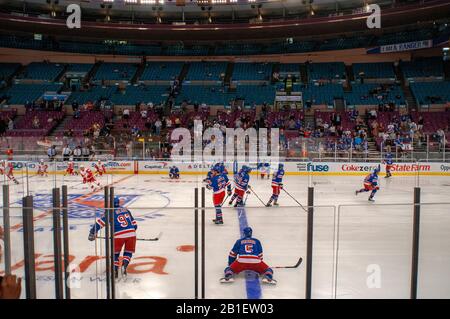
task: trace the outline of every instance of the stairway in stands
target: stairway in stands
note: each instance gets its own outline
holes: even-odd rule
[[[444,70],[445,80],[450,81],[450,60],[446,61],[444,61]]]
[[[301,64],[300,67],[301,81],[303,84],[307,84],[308,82],[308,75],[307,68],[305,64]]]
[[[51,131],[49,135],[52,136],[62,136],[64,132],[64,128],[67,123],[73,118],[72,116],[68,116],[66,115],[60,123]]]
[[[133,84],[136,84],[139,80],[143,73],[145,69],[146,65],[145,61],[142,61],[139,65],[136,71],[136,72],[131,80],[132,85]]]
[[[190,65],[191,64],[185,63],[183,66],[182,70],[181,70],[178,78],[179,78],[180,83],[182,83],[186,77],[189,71]]]
[[[401,69],[399,65],[394,65],[394,70],[396,75],[396,79],[401,83],[402,88],[405,98],[407,105],[408,111],[410,112],[413,110],[418,110],[418,106],[410,87],[407,82]]]
[[[232,77],[234,70],[234,64],[233,62],[229,62],[227,65],[227,67],[224,79],[224,84],[225,86],[229,86],[231,83]]]

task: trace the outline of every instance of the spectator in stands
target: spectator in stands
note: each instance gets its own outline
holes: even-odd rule
[[[21,294],[21,284],[22,278],[18,278],[14,275],[5,275],[4,277],[0,276],[0,299],[19,299]]]
[[[8,117],[8,128],[9,130],[13,130],[14,128],[14,123],[12,119]]]
[[[6,154],[7,158],[9,161],[13,160],[13,149],[9,144],[7,147]]]
[[[419,116],[417,128],[417,130],[422,131],[424,123],[424,120],[422,116]]]
[[[134,137],[140,137],[140,132],[139,128],[135,125],[134,125],[131,130],[131,135]]]
[[[72,151],[67,144],[63,147],[62,153],[63,159],[63,161],[68,161],[72,153]]]
[[[140,113],[141,113],[141,118],[143,119],[147,119],[147,110],[143,109]]]
[[[78,109],[77,108],[74,112],[73,118],[74,117],[75,119],[79,119],[81,116],[80,110]]]
[[[354,107],[350,113],[350,117],[352,121],[356,121],[356,120],[359,115],[358,109],[357,111]]]
[[[53,145],[52,146],[48,148],[47,153],[48,156],[50,161],[53,161],[55,159],[56,153],[56,147],[57,146]]]
[[[155,127],[155,134],[158,136],[160,136],[161,132],[162,124],[161,120],[158,118],[155,123],[154,125]]]
[[[3,136],[5,133],[6,132],[7,126],[6,122],[2,119],[0,117],[0,136]]]
[[[81,146],[77,145],[73,151],[73,156],[75,161],[81,161],[82,159],[82,151]]]
[[[123,119],[128,120],[130,117],[130,110],[127,108],[126,107],[123,111]]]
[[[369,119],[377,119],[377,111],[374,109],[373,109],[369,111]]]
[[[38,117],[36,116],[35,115],[32,121],[32,126],[34,129],[38,129],[40,126],[40,122]]]
[[[87,145],[83,145],[81,149],[82,157],[84,161],[88,161],[89,160],[90,152],[89,147]]]

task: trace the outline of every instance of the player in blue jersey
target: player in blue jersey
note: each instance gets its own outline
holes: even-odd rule
[[[207,188],[213,190],[213,203],[215,207],[216,217],[213,221],[215,224],[219,225],[223,224],[223,220],[222,211],[221,207],[225,197],[226,192],[230,197],[232,193],[231,188],[231,184],[226,174],[221,173],[221,169],[218,167],[214,167],[212,171],[211,177],[208,181]]]
[[[115,277],[118,278],[119,259],[122,248],[124,248],[122,264],[122,271],[125,276],[127,273],[127,268],[135,251],[136,241],[136,234],[137,224],[129,210],[123,207],[121,207],[119,198],[115,196],[114,201],[114,263]],[[101,218],[97,218],[96,223],[91,228],[88,239],[91,241],[95,240],[98,231],[105,226],[106,217],[104,214]]]
[[[179,179],[180,175],[180,173],[178,167],[174,166],[172,166],[171,168],[170,166],[169,177],[171,179]]]
[[[250,192],[248,188],[249,188],[249,179],[250,181],[249,173],[251,172],[251,168],[245,165],[244,165],[239,172],[239,173],[234,176],[234,180],[235,184],[234,193],[230,201],[229,200],[229,205],[232,205],[235,199],[237,199],[235,206],[235,207],[244,205],[243,199],[245,194]]]
[[[218,171],[222,174],[228,175],[228,172],[223,162],[219,162],[221,163],[216,163],[207,174],[207,177],[202,181],[208,183],[211,179],[212,178],[213,170],[217,170]]]
[[[387,152],[385,156],[384,161],[383,161],[386,166],[386,174],[385,178],[388,178],[392,176],[391,171],[393,164],[393,157],[392,153],[388,152]]]
[[[281,190],[283,186],[283,178],[285,173],[284,168],[284,164],[279,163],[278,169],[277,172],[273,174],[272,181],[272,195],[270,199],[266,205],[268,207],[272,206],[273,201],[273,205],[278,205],[278,198]]]
[[[252,228],[248,227],[243,229],[243,237],[235,242],[235,243],[229,254],[228,261],[228,267],[224,269],[225,277],[220,280],[223,283],[234,281],[234,275],[246,270],[250,270],[256,272],[261,275],[264,275],[262,281],[265,283],[276,284],[277,280],[273,279],[273,271],[263,260],[263,249],[260,241],[252,236]]]
[[[378,174],[380,171],[380,167],[377,167],[372,174],[367,175],[365,179],[364,180],[364,188],[363,188],[359,190],[355,191],[355,195],[358,195],[359,193],[372,191],[371,192],[371,193],[368,200],[373,202],[374,201],[374,197],[376,193],[379,189],[378,180]]]

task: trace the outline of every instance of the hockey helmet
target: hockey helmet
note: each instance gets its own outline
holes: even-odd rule
[[[250,227],[245,227],[243,230],[244,237],[252,237],[252,228]]]
[[[116,208],[120,207],[120,198],[116,196],[113,201],[114,208]]]

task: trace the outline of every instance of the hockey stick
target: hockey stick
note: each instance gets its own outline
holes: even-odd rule
[[[290,197],[298,204],[299,204],[302,209],[306,212],[307,212],[307,211],[303,205],[298,201],[288,192],[283,188],[285,187],[282,187],[282,190]]]
[[[256,193],[253,189],[254,188],[251,188],[250,186],[248,187],[250,190],[258,199],[265,207],[266,205]]]
[[[301,264],[303,260],[302,257],[300,257],[296,264],[292,266],[275,266],[270,268],[279,269],[289,269],[298,268]]]
[[[136,238],[137,241],[157,241],[161,238],[163,233],[161,232],[160,232],[157,237],[153,238]],[[105,239],[107,238],[103,236],[99,236],[97,238],[101,239]]]

